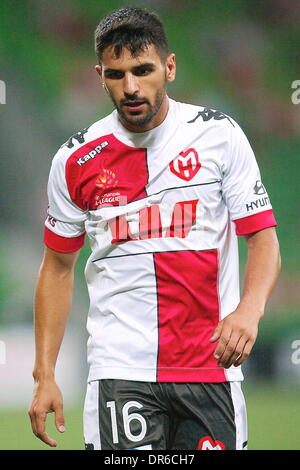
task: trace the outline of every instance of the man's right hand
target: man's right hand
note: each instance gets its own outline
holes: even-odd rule
[[[32,401],[29,409],[29,413],[33,433],[46,444],[52,447],[57,447],[57,442],[48,436],[45,430],[47,413],[55,412],[55,426],[60,433],[64,432],[63,402],[62,395],[55,381],[55,376],[54,372],[56,363],[66,326],[68,315],[71,308],[74,276],[74,268],[80,252],[64,253],[57,252],[46,246],[43,261],[37,278],[34,301],[34,318],[36,353],[33,375],[35,386]]]
[[[55,425],[58,431],[61,433],[65,432],[63,409],[63,401],[61,392],[54,380],[45,380],[43,381],[37,381],[35,385],[32,401],[28,413],[30,417],[32,429],[33,433],[43,442],[52,447],[56,447],[57,443],[55,440],[49,437],[45,430],[47,413],[55,412]]]

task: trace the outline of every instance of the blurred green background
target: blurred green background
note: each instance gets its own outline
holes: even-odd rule
[[[109,113],[113,107],[100,85],[94,70],[93,32],[100,19],[111,10],[126,5],[144,6],[159,13],[165,25],[171,50],[177,54],[177,79],[169,88],[169,95],[178,100],[220,109],[238,121],[248,136],[260,165],[263,181],[269,192],[277,220],[283,265],[281,276],[260,326],[259,336],[252,353],[244,368],[246,379],[244,386],[249,418],[249,449],[300,449],[300,394],[300,350],[299,185],[300,104],[292,103],[292,83],[300,78],[300,9],[298,0],[226,0],[161,0],[124,2],[115,0],[2,0],[0,4],[0,80],[6,84],[6,104],[0,104],[1,121],[0,198],[1,219],[0,250],[0,449],[49,449],[32,436],[26,413],[31,397],[33,383],[31,378],[34,356],[32,305],[33,290],[43,251],[43,227],[47,206],[46,185],[52,157],[69,136]],[[58,448],[82,449],[82,410],[87,372],[85,351],[86,335],[85,328],[88,299],[82,272],[90,249],[85,245],[78,264],[73,308],[58,364],[58,381],[64,394],[66,410],[67,433],[59,438],[61,444]],[[245,241],[240,239],[241,277],[245,258]]]

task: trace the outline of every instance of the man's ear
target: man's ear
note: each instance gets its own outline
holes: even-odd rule
[[[99,76],[102,82],[102,85],[104,89],[108,92],[107,88],[104,82],[102,75],[102,67],[99,65],[95,65],[95,68],[96,72]]]
[[[166,81],[168,82],[172,82],[175,80],[176,72],[176,57],[174,53],[173,53],[169,55],[166,60]]]
[[[95,65],[95,67],[94,67],[97,73],[100,77],[102,80],[102,67],[99,65]]]

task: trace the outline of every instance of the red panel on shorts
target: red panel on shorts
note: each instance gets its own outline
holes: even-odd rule
[[[117,139],[113,134],[110,134],[94,140],[82,146],[73,153],[69,158],[66,165],[66,179],[69,192],[71,198],[74,203],[83,210],[94,210],[109,205],[116,205],[125,204],[147,196],[145,188],[148,182],[147,153],[146,149],[127,146]],[[102,146],[104,147],[97,153],[94,151]],[[89,157],[93,152],[97,154]]]
[[[218,274],[218,250],[209,250],[205,251],[187,251],[154,253],[157,284],[159,337],[158,342],[158,382],[220,382],[227,381],[223,368],[218,366],[213,354],[217,343],[210,343],[209,340],[219,321]]]

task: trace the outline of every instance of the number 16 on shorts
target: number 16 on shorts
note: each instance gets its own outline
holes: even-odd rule
[[[143,409],[143,405],[137,401],[132,400],[125,403],[122,407],[122,411],[123,431],[127,440],[136,443],[141,442],[145,438],[147,431],[147,423],[144,417],[134,410]],[[107,408],[109,408],[111,421],[112,439],[113,444],[120,444],[119,432],[117,419],[116,408],[116,401],[108,401],[106,404]],[[147,450],[151,450],[153,446],[149,445],[145,445],[134,449]],[[133,434],[133,428],[137,429],[138,428],[137,433]]]

